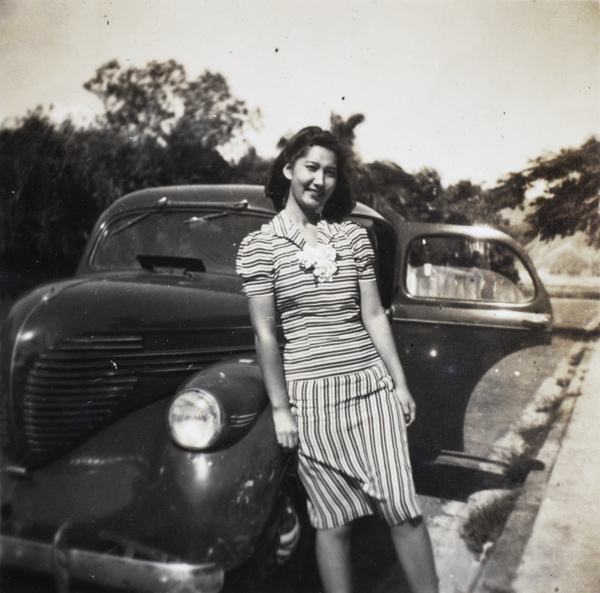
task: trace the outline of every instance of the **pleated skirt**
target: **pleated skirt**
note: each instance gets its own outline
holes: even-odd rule
[[[421,515],[415,492],[408,450],[406,427],[401,406],[394,392],[393,382],[381,360],[370,368],[354,373],[304,381],[291,381],[287,384],[292,408],[299,430],[299,474],[308,496],[308,511],[313,528],[327,529],[345,525],[362,516],[377,515],[393,526]]]

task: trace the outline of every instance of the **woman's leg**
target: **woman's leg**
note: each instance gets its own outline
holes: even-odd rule
[[[438,579],[435,566],[431,541],[424,521],[420,521],[417,525],[413,525],[408,520],[399,525],[391,527],[391,534],[399,561],[413,593],[438,593]]]
[[[320,576],[326,593],[351,593],[350,541],[351,525],[345,525],[331,529],[318,529],[316,533],[316,553]]]

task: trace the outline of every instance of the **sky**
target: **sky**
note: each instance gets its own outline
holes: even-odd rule
[[[533,158],[580,145],[591,136],[600,134],[600,1],[542,0],[47,0],[0,0],[0,121],[7,123],[37,106],[52,107],[57,120],[69,114],[84,122],[102,110],[100,100],[82,88],[100,66],[115,57],[123,65],[145,66],[149,61],[173,59],[184,65],[190,80],[207,70],[224,74],[234,95],[262,113],[258,126],[249,136],[261,156],[274,157],[278,139],[306,125],[328,126],[331,112],[346,117],[361,112],[366,120],[356,128],[356,148],[363,161],[390,160],[412,173],[428,167],[439,171],[445,187],[465,178],[492,188],[505,174],[525,169]]]

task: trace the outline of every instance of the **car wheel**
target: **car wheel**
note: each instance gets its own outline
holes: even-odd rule
[[[307,584],[316,574],[316,564],[314,558],[314,532],[308,520],[305,497],[297,479],[289,479],[280,492],[273,515],[274,519],[263,536],[263,544],[248,562],[244,571],[245,591],[249,591],[249,577],[254,581],[256,591],[263,593],[291,593],[312,590]]]

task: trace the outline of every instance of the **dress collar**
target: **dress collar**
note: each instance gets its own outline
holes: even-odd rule
[[[289,240],[302,248],[306,245],[306,241],[295,224],[289,218],[283,209],[273,218],[270,224],[275,235]],[[321,218],[317,224],[318,244],[328,244],[339,229],[339,224],[335,223],[331,223]]]

